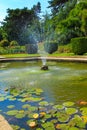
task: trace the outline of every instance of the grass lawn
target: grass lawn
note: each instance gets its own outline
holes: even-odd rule
[[[19,58],[24,57],[32,57],[41,56],[38,54],[8,54],[4,55],[0,55],[6,58],[16,58],[21,57]]]
[[[43,54],[42,56],[56,57],[83,57],[87,56],[87,53],[81,56],[82,55],[75,55],[72,53],[54,53],[52,54],[46,54],[48,55],[44,54],[46,55]],[[16,58],[21,57],[19,58],[24,57],[36,57],[40,56],[40,54],[7,54],[5,55],[1,55],[1,57],[8,58]]]

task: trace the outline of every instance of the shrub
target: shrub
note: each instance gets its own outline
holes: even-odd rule
[[[25,48],[22,46],[15,46],[11,48],[8,48],[8,54],[16,54],[21,53],[25,53]]]
[[[68,53],[72,52],[71,45],[72,44],[68,44],[66,45],[62,45],[58,47],[58,52],[61,53]]]
[[[0,55],[5,54],[7,53],[6,49],[5,49],[2,47],[0,47]]]
[[[14,40],[10,42],[10,46],[18,46],[18,42]]]
[[[82,55],[87,52],[87,37],[78,37],[80,38],[75,38],[71,39],[72,48],[72,52],[75,54],[80,55]]]
[[[4,48],[4,47],[8,47],[10,43],[9,42],[9,41],[5,39],[0,42],[0,46]]]
[[[50,54],[51,54],[56,51],[57,51],[58,47],[58,43],[54,41],[46,41],[44,44],[44,50]]]

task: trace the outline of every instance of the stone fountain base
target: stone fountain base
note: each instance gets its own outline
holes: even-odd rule
[[[47,65],[43,65],[41,68],[41,70],[48,70],[48,66]]]

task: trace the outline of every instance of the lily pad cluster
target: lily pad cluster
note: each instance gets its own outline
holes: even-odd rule
[[[5,94],[1,94],[0,97],[2,103],[7,100],[8,101],[10,105],[7,104],[6,109],[7,107],[7,111],[3,112],[2,112],[3,110],[0,111],[9,118],[13,120],[13,122],[12,126],[14,130],[25,130],[24,126],[21,126],[24,128],[21,128],[20,124],[19,122],[19,126],[15,124],[15,120],[17,123],[18,121],[22,123],[23,120],[23,124],[26,124],[26,130],[47,130],[86,130],[87,128],[87,107],[83,107],[79,109],[74,102],[69,101],[65,102],[62,104],[55,104],[47,102],[43,96],[43,90],[39,88],[35,88],[23,89],[15,87],[10,88],[12,89],[8,89],[8,91],[9,92],[5,91]],[[9,93],[8,94],[6,97],[6,93]],[[20,105],[19,108],[18,106],[17,108],[18,104]],[[11,101],[11,105],[10,103]],[[17,106],[16,105],[17,103]]]

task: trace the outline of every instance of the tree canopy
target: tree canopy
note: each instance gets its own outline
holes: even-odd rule
[[[3,24],[3,28],[6,33],[7,33],[8,39],[10,41],[14,40],[18,41],[19,44],[24,44],[22,41],[20,35],[21,37],[22,32],[26,29],[27,29],[27,27],[32,25],[32,21],[37,20],[35,19],[39,20],[38,13],[40,13],[41,10],[40,3],[36,3],[38,4],[34,6],[33,7],[30,11],[27,7],[25,7],[22,9],[17,9],[19,8],[15,9],[7,9],[7,14],[8,14],[4,20],[5,21],[1,24]]]

